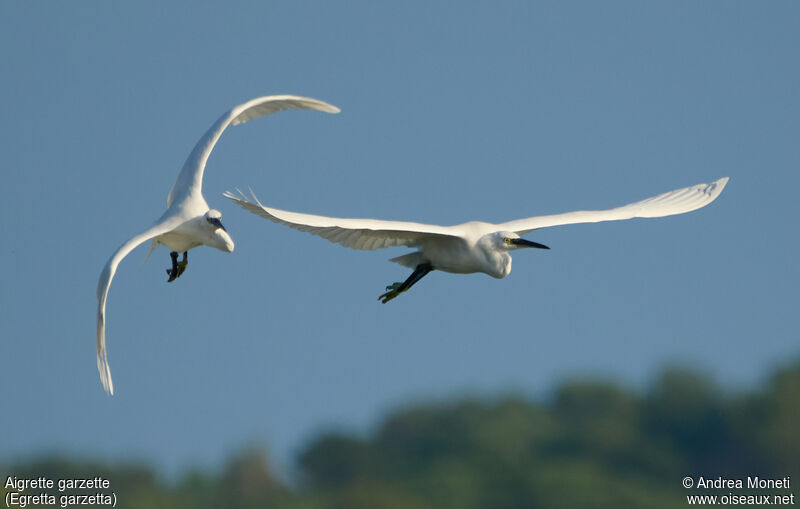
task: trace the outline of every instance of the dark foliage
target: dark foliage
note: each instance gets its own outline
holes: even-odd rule
[[[337,433],[324,434],[310,443],[298,458],[301,475],[298,488],[291,489],[272,475],[264,452],[249,449],[231,459],[219,476],[190,471],[178,482],[164,483],[153,469],[140,465],[105,465],[65,458],[44,458],[0,470],[19,477],[73,478],[103,476],[111,480],[120,508],[370,508],[413,508],[636,507],[647,508],[686,507],[686,494],[724,494],[731,490],[686,490],[680,485],[684,476],[735,479],[758,475],[762,478],[794,477],[800,484],[800,362],[778,371],[764,389],[748,394],[727,394],[699,372],[683,369],[667,369],[646,393],[638,394],[612,384],[584,381],[562,384],[547,402],[537,402],[518,397],[417,405],[393,413],[368,437]],[[788,495],[792,490],[741,491],[746,494],[758,493]]]

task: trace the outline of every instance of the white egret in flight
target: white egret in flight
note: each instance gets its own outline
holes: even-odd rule
[[[245,209],[271,221],[313,234],[353,249],[370,250],[395,246],[415,247],[419,250],[390,260],[413,269],[413,273],[403,282],[398,282],[386,287],[387,291],[377,298],[385,303],[404,292],[433,270],[462,274],[481,272],[496,278],[504,278],[510,273],[512,261],[510,251],[522,248],[550,249],[544,245],[519,237],[540,228],[569,224],[667,216],[691,211],[703,207],[716,199],[728,181],[726,177],[709,184],[701,184],[672,191],[634,203],[613,209],[597,211],[578,211],[516,220],[498,224],[482,222],[469,222],[452,226],[427,225],[421,223],[368,219],[337,218],[286,211],[263,206],[251,189],[252,201],[239,191],[239,197],[227,190],[224,195]]]
[[[187,251],[195,247],[205,245],[227,252],[233,252],[234,243],[221,222],[221,213],[209,207],[202,194],[202,182],[204,169],[212,150],[225,129],[230,125],[236,125],[273,113],[290,109],[309,109],[338,114],[339,109],[327,103],[309,98],[287,95],[276,95],[257,98],[235,107],[220,117],[197,143],[185,163],[167,199],[167,209],[153,226],[122,244],[111,256],[100,275],[97,291],[98,306],[96,332],[97,364],[102,384],[108,394],[113,394],[114,390],[107,357],[105,335],[105,308],[110,285],[120,261],[137,246],[152,238],[151,252],[161,243],[171,250],[171,268],[167,269],[169,283],[181,276],[187,266]],[[178,262],[178,255],[182,251],[182,260]]]

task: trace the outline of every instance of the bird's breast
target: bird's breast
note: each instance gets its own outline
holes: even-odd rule
[[[497,253],[487,265],[487,270],[483,271],[495,278],[502,279],[509,275],[511,271],[512,261],[511,256],[507,253]]]
[[[476,258],[480,265],[479,271],[487,274],[495,278],[504,278],[511,272],[511,256],[506,252],[490,249],[485,249],[480,243],[475,251]]]
[[[424,258],[432,264],[434,268],[445,272],[466,274],[482,272],[496,278],[504,278],[511,272],[511,257],[506,253],[488,251],[479,245],[470,245],[460,239],[446,242],[433,243],[423,246],[422,253]]]
[[[171,251],[182,252],[187,251],[203,244],[196,236],[186,234],[182,232],[173,231],[158,236],[155,240],[168,247]]]

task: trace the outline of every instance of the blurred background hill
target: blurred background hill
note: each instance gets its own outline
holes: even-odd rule
[[[339,430],[322,433],[308,443],[296,459],[297,477],[286,482],[274,473],[265,450],[245,447],[233,453],[220,471],[190,470],[171,480],[147,464],[126,463],[106,464],[83,458],[45,456],[2,466],[2,474],[25,478],[109,478],[120,508],[382,508],[640,507],[645,508],[686,507],[686,495],[707,493],[790,494],[796,490],[721,490],[683,489],[680,482],[685,476],[728,479],[800,477],[800,436],[797,425],[800,408],[800,361],[778,368],[765,386],[742,392],[729,393],[699,371],[675,366],[664,370],[646,391],[637,391],[602,380],[575,380],[563,382],[545,400],[533,400],[517,394],[416,403],[389,413],[371,433],[364,435]]]

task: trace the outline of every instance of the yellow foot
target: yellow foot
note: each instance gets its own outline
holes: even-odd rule
[[[173,267],[169,269],[166,269],[166,273],[167,273],[169,277],[168,282],[172,282],[182,275],[186,269],[188,265],[187,254],[185,253],[183,254],[183,258],[179,263],[177,260],[177,253],[171,253],[173,263]]]
[[[384,304],[396,297],[406,290],[397,290],[403,283],[397,282],[391,285],[386,287],[387,292],[378,297],[378,300],[381,300]]]
[[[186,269],[188,265],[188,261],[185,260],[178,262],[177,267],[177,274],[175,275],[175,279],[176,279],[181,276]]]

